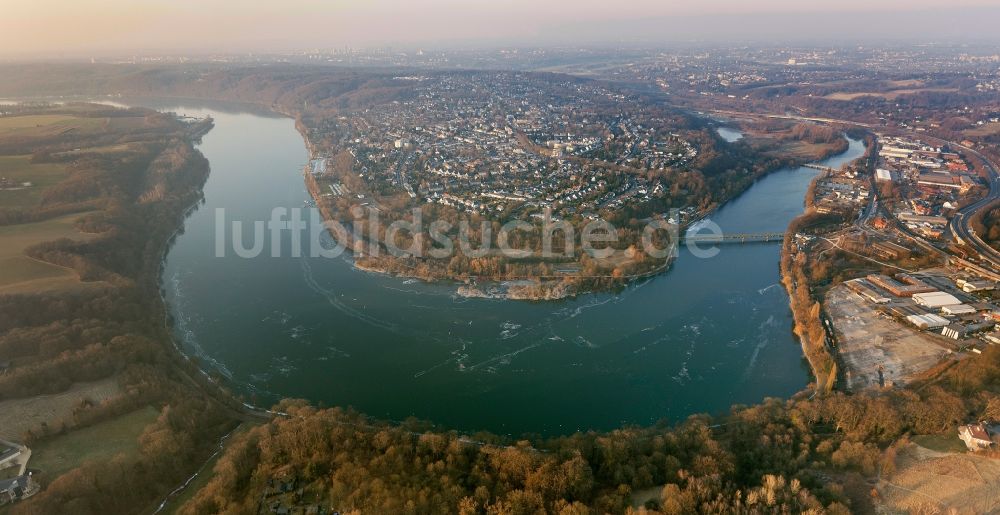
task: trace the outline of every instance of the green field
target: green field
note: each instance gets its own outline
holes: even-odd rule
[[[963,453],[967,451],[967,446],[958,438],[957,433],[953,435],[918,435],[911,437],[911,441],[924,448],[939,452],[952,453]]]
[[[25,291],[25,286],[29,289],[50,289],[63,286],[70,286],[79,283],[76,273],[66,268],[38,261],[25,255],[24,251],[33,245],[62,238],[77,240],[91,239],[96,236],[82,233],[75,228],[74,222],[85,214],[73,214],[40,222],[8,226],[0,226],[0,293],[9,293],[14,290]]]
[[[33,184],[29,187],[12,190],[4,189],[0,191],[0,208],[25,208],[37,206],[40,202],[42,191],[66,178],[69,172],[64,164],[55,163],[31,164],[31,156],[0,156],[0,178],[5,178],[18,185],[28,182]]]
[[[45,481],[49,482],[64,473],[92,460],[108,460],[119,454],[133,455],[139,452],[138,438],[146,427],[157,419],[159,412],[150,406],[131,413],[47,440],[32,448],[32,454],[29,464],[29,469],[36,470]]]

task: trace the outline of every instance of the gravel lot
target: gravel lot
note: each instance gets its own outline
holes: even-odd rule
[[[915,375],[933,366],[948,355],[947,351],[955,346],[953,342],[940,335],[920,331],[903,323],[880,315],[876,308],[841,284],[830,290],[823,304],[833,323],[838,340],[839,354],[846,367],[847,387],[854,390],[881,385],[880,368],[884,384],[904,385]]]

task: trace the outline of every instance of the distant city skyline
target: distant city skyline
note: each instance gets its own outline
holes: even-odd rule
[[[764,0],[752,3],[730,0],[685,4],[638,0],[611,3],[593,0],[561,1],[510,0],[491,4],[452,0],[347,2],[342,0],[289,0],[281,3],[175,0],[88,0],[71,3],[64,0],[10,0],[0,11],[0,58],[115,56],[148,53],[206,53],[285,52],[318,49],[385,46],[443,48],[514,45],[523,46],[617,44],[664,44],[684,41],[737,42],[917,40],[930,42],[998,39],[994,27],[1000,19],[1000,6],[996,0],[960,0],[947,3],[916,0],[794,2],[789,0]]]

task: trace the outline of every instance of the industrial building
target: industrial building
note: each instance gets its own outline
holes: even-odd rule
[[[873,254],[884,259],[899,259],[909,257],[911,252],[908,248],[902,246],[889,241],[878,241],[871,244],[870,248]]]
[[[872,274],[866,277],[868,281],[877,286],[884,289],[893,295],[899,297],[910,297],[915,294],[931,292],[937,291],[937,289],[907,274],[901,274],[897,276],[900,280],[898,281],[882,274]]]
[[[941,334],[946,337],[951,338],[956,340],[965,338],[967,335],[966,328],[960,324],[950,324],[942,329]]]
[[[961,304],[961,301],[952,295],[941,291],[933,291],[931,292],[917,293],[912,296],[913,300],[919,305],[930,308],[942,308],[945,306],[951,306]]]
[[[861,278],[846,281],[846,286],[869,301],[875,304],[884,304],[889,303],[891,299],[872,287],[868,282]]]
[[[940,328],[949,325],[949,321],[941,316],[933,314],[924,314],[922,315],[911,315],[906,317],[906,320],[920,329],[925,329]]]
[[[957,286],[967,293],[971,293],[979,291],[986,291],[995,289],[995,283],[991,281],[974,279],[968,280],[959,278],[955,282]]]
[[[954,305],[946,305],[941,308],[943,314],[948,315],[967,315],[976,314],[977,310],[971,306],[964,304],[958,304]]]
[[[884,169],[876,169],[876,182],[893,182],[894,180],[892,171]]]

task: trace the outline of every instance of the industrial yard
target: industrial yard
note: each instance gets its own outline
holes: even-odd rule
[[[933,366],[948,355],[956,347],[942,336],[909,328],[870,308],[862,297],[843,286],[837,286],[828,293],[825,305],[829,314],[834,321],[838,343],[839,354],[846,368],[845,377],[846,387],[852,391],[873,386],[888,386],[905,384],[915,375]]]
[[[918,374],[932,367],[943,359],[981,353],[985,346],[1000,341],[995,330],[997,308],[983,296],[992,292],[993,284],[964,277],[949,269],[935,268],[912,274],[898,274],[894,277],[877,274],[851,280],[830,290],[824,302],[836,334],[838,351],[845,368],[844,377],[847,389],[856,390],[873,386],[887,387],[905,384]]]

